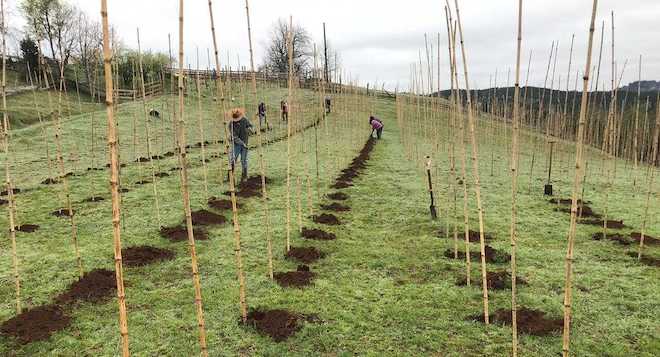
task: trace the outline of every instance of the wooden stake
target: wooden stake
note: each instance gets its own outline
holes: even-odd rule
[[[288,68],[288,94],[287,103],[289,110],[289,114],[287,120],[287,176],[286,183],[287,181],[286,207],[287,211],[286,222],[286,252],[290,251],[291,243],[290,245],[291,227],[291,119],[292,121],[291,115],[293,112],[292,108],[293,88],[293,46],[292,44],[293,28],[292,16],[290,16],[289,29],[287,36]]]
[[[564,357],[569,357],[570,337],[570,327],[572,296],[572,276],[573,248],[575,239],[578,213],[577,199],[581,189],[584,163],[583,155],[584,145],[583,145],[588,103],[589,75],[590,77],[595,19],[597,10],[598,0],[594,0],[589,31],[589,36],[587,52],[587,58],[584,73],[581,102],[580,117],[578,125],[578,132],[576,140],[576,148],[575,171],[574,182],[572,192],[572,197],[570,227],[568,237],[568,244],[565,262],[564,316],[562,353]]]
[[[108,23],[107,0],[101,0],[101,8],[103,35],[103,43],[104,65],[106,103],[108,134],[108,147],[110,155],[110,188],[112,200],[112,217],[114,250],[115,270],[117,290],[117,298],[119,310],[119,326],[121,338],[122,350],[122,356],[126,357],[130,356],[129,349],[127,315],[123,277],[121,232],[121,209],[119,187],[119,152],[116,129],[116,123],[114,117],[113,86],[113,79],[111,66],[112,58],[110,47],[110,40],[108,28]]]
[[[200,347],[202,356],[208,356],[206,337],[206,332],[202,302],[202,298],[201,287],[193,229],[188,184],[188,178],[186,150],[185,121],[184,79],[184,30],[184,0],[179,0],[179,60],[178,83],[178,100],[179,104],[178,111],[175,111],[175,118],[178,119],[178,152],[179,164],[181,168],[180,172],[181,190],[185,216],[189,248],[190,249],[192,274],[195,293],[195,299],[196,313],[198,322],[199,338]]]

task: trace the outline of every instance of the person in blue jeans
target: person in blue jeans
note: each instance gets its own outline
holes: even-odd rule
[[[245,181],[248,177],[248,143],[249,135],[253,133],[252,129],[253,127],[245,115],[245,112],[241,109],[233,109],[231,113],[232,120],[231,121],[229,127],[232,143],[232,153],[230,158],[231,168],[233,171],[235,163],[239,156],[241,157],[241,165],[242,169],[241,182]]]

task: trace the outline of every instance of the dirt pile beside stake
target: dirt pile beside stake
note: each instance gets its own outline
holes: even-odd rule
[[[469,242],[480,242],[480,233],[477,231],[469,230],[468,232]],[[491,241],[495,238],[492,237],[494,236],[489,233],[485,232],[484,235],[485,241]],[[464,242],[465,240],[465,236],[464,232],[458,232],[457,235],[459,241]],[[438,231],[437,235],[441,238],[445,238],[446,236],[445,232],[443,231]],[[453,240],[453,234],[449,235],[451,236]]]
[[[284,255],[288,259],[295,260],[307,264],[312,263],[316,261],[325,257],[325,253],[320,251],[314,247],[293,247]]]
[[[586,217],[590,218],[601,219],[602,215],[597,213],[589,206],[585,204],[580,208],[578,205],[578,214],[582,213],[581,214],[581,217],[586,218]],[[558,208],[555,208],[555,211],[561,212],[569,214],[571,213],[571,208],[569,207],[562,207]]]
[[[278,272],[274,273],[274,278],[279,285],[283,287],[289,287],[300,288],[311,285],[314,278],[317,275],[309,270],[311,269],[306,265],[299,265],[296,271],[284,272]]]
[[[644,245],[660,245],[660,239],[644,234]],[[641,233],[639,232],[632,232],[630,235],[631,239],[638,243],[640,242],[641,238]]]
[[[486,262],[491,263],[506,263],[510,261],[511,257],[508,253],[499,251],[487,245],[485,247],[485,254]],[[470,258],[475,261],[480,259],[480,251],[470,251]],[[445,258],[454,259],[454,251],[448,248],[444,253]],[[465,259],[465,253],[462,251],[458,251],[458,259]]]
[[[195,211],[191,213],[192,219],[194,225],[201,225],[203,226],[224,224],[227,221],[225,217],[209,211],[207,210],[198,210],[200,211]]]
[[[607,220],[607,228],[610,229],[622,229],[626,227],[623,222],[623,220]],[[581,220],[577,223],[589,225],[600,226],[602,227],[604,225],[604,221],[601,219],[591,219],[587,220]]]
[[[328,225],[341,225],[341,223],[337,217],[331,214],[324,213],[322,214],[313,216],[313,221],[316,223]]]
[[[105,198],[98,196],[92,196],[83,200],[82,202],[89,203],[91,203],[103,201],[105,200]]]
[[[358,155],[353,159],[348,167],[342,170],[342,173],[336,178],[335,183],[330,187],[336,189],[341,189],[351,187],[354,179],[359,177],[362,172],[366,167],[366,162],[369,158],[375,144],[375,139],[370,138],[365,144]]]
[[[642,254],[640,262],[643,264],[654,267],[660,267],[660,259],[647,255]],[[627,255],[631,257],[637,261],[638,257],[638,253],[636,252],[628,252]]]
[[[40,228],[40,226],[39,225],[31,224],[23,224],[23,225],[15,227],[15,230],[26,233],[30,233],[34,232]]]
[[[603,238],[619,243],[621,245],[629,245],[633,242],[632,239],[627,236],[617,233],[610,233],[604,236],[602,232],[597,232],[592,235],[592,239],[598,241],[603,240]]]
[[[70,303],[78,301],[91,302],[98,302],[110,297],[116,292],[116,277],[114,271],[103,269],[95,269],[84,274],[82,278],[70,285],[67,290],[55,298],[55,301],[59,303]]]
[[[563,319],[561,318],[554,319],[546,317],[544,312],[538,310],[523,308],[519,308],[517,311],[517,323],[518,331],[525,334],[537,336],[546,336],[556,334],[562,331],[563,323]],[[493,315],[490,315],[490,321],[500,324],[511,326],[512,317],[511,316],[511,310],[506,309],[497,310]],[[470,317],[470,320],[484,322],[484,316],[480,315],[476,316]]]
[[[283,341],[297,332],[301,328],[299,315],[283,309],[276,309],[274,310],[253,310],[248,313],[247,318],[247,324],[253,327],[262,335],[270,336],[274,341],[279,342]]]
[[[318,229],[313,229],[303,228],[301,236],[306,239],[317,240],[333,240],[337,239],[335,234]]]
[[[511,289],[511,274],[506,271],[498,271],[494,272],[487,272],[487,283],[488,289],[499,290]],[[466,286],[466,278],[462,276],[456,283],[456,285],[461,286]],[[527,282],[523,279],[517,276],[517,286],[523,285],[527,285]],[[480,278],[473,278],[471,281],[478,282]]]
[[[55,211],[51,212],[51,215],[58,217],[67,217],[71,216],[71,211],[69,211],[69,209],[62,208]]]
[[[135,267],[144,266],[156,262],[174,259],[175,255],[174,251],[148,246],[135,246],[133,247],[123,248],[122,253],[123,265],[129,267]]]
[[[232,208],[232,204],[231,200],[226,199],[222,199],[215,197],[211,197],[208,201],[208,205],[212,208],[218,210],[231,210]],[[237,207],[239,210],[243,206],[239,203],[237,203]]]
[[[180,226],[166,227],[161,228],[160,233],[161,236],[173,242],[179,242],[188,240],[187,229],[185,226],[179,225]],[[195,240],[207,240],[209,239],[208,235],[206,231],[200,228],[194,228],[193,233]]]
[[[11,318],[0,325],[0,332],[4,335],[9,336],[17,340],[19,343],[24,344],[47,339],[54,333],[66,329],[70,324],[70,317],[66,315],[62,308],[56,305],[46,305],[33,308]]]

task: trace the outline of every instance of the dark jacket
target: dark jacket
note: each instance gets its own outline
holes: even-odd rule
[[[250,131],[249,129],[253,127],[249,120],[245,116],[238,120],[232,120],[230,126],[232,137],[235,144],[242,144],[247,147],[248,145],[248,140]]]

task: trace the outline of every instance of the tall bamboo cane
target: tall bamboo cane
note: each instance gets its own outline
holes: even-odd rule
[[[650,201],[652,195],[654,179],[657,165],[658,165],[658,151],[660,143],[660,106],[656,105],[656,116],[655,131],[652,143],[651,155],[649,161],[649,173],[647,194],[641,231],[640,242],[638,252],[638,260],[641,260],[644,244],[647,222],[649,217],[648,216]],[[658,94],[656,98],[656,103],[660,103],[660,94]]]
[[[260,171],[262,191],[262,201],[264,206],[264,210],[266,227],[267,254],[268,264],[268,273],[270,278],[273,279],[273,268],[272,243],[270,225],[270,215],[269,206],[266,183],[266,175],[262,143],[261,129],[261,119],[259,118],[257,126],[257,132],[258,150]],[[256,74],[255,70],[251,30],[249,4],[248,0],[245,0],[246,13],[248,32],[248,38],[250,54],[251,82],[254,105],[258,105],[257,90]],[[268,129],[268,124],[266,120],[266,126]]]
[[[206,337],[206,332],[202,302],[201,286],[197,258],[191,213],[188,180],[186,144],[185,121],[184,72],[184,0],[179,0],[179,58],[178,81],[178,101],[179,105],[178,110],[174,113],[178,123],[178,154],[180,169],[181,191],[185,216],[188,240],[191,257],[191,264],[194,288],[195,292],[195,302],[199,333],[199,342],[202,356],[208,356]]]
[[[576,232],[578,210],[577,199],[581,189],[583,172],[584,131],[585,131],[588,102],[589,76],[590,76],[594,31],[598,0],[594,0],[593,5],[589,30],[589,37],[587,51],[587,56],[583,80],[583,87],[581,101],[580,117],[578,127],[578,132],[576,140],[576,153],[574,182],[572,192],[572,197],[570,227],[568,237],[568,244],[565,263],[564,315],[562,353],[564,357],[569,357],[570,337],[570,327],[572,296],[572,274],[573,250]]]
[[[139,77],[140,81],[142,95],[141,98],[144,115],[145,129],[147,148],[147,158],[149,159],[152,179],[152,185],[154,197],[154,209],[158,226],[158,228],[162,227],[160,213],[158,190],[156,178],[156,170],[154,162],[155,161],[152,157],[151,139],[150,132],[150,122],[149,115],[146,103],[146,92],[142,58],[141,49],[139,29],[137,29],[138,57],[138,63],[140,75]]]
[[[516,263],[517,227],[517,204],[516,200],[517,196],[518,167],[519,155],[519,135],[520,115],[519,111],[520,87],[519,89],[522,34],[522,9],[523,1],[519,0],[518,11],[518,31],[517,44],[516,67],[514,90],[513,117],[512,149],[511,164],[512,199],[511,222],[510,239],[511,237],[511,284],[512,288],[511,292],[512,330],[512,355],[516,357],[518,353],[517,320],[516,279],[517,268]]]
[[[488,291],[485,251],[484,223],[478,161],[478,144],[476,139],[475,126],[475,121],[473,115],[473,110],[470,91],[466,53],[459,7],[458,0],[455,0],[456,12],[463,64],[466,92],[467,114],[470,133],[472,152],[472,163],[474,186],[476,196],[479,222],[480,242],[481,268],[484,311],[484,322],[489,325],[489,314]]]
[[[119,326],[122,344],[122,356],[129,357],[129,349],[127,315],[123,277],[121,233],[121,217],[120,213],[121,209],[119,187],[119,164],[118,145],[116,129],[116,123],[114,117],[113,88],[113,81],[111,65],[112,57],[110,47],[110,41],[108,27],[108,23],[107,0],[101,0],[101,8],[103,35],[103,43],[104,65],[106,103],[108,134],[108,147],[110,155],[110,188],[112,199],[112,217],[114,250],[115,270],[117,290],[117,298],[119,309]]]
[[[10,148],[9,142],[10,138],[9,133],[9,119],[7,113],[6,88],[6,36],[5,9],[4,0],[0,0],[0,6],[1,14],[0,25],[2,29],[2,81],[1,85],[2,97],[2,111],[3,115],[2,130],[1,136],[5,158],[5,182],[8,199],[8,220],[12,254],[12,263],[14,272],[16,307],[17,314],[20,314],[22,310],[21,303],[21,292],[19,268],[19,263],[17,249],[15,219],[15,203],[10,172],[10,156],[9,152]]]
[[[202,97],[200,80],[199,49],[197,48],[196,64],[197,64],[196,68],[195,83],[197,107],[197,113],[199,136],[200,140],[199,144],[201,150],[203,181],[205,197],[209,197],[208,184],[208,173],[206,159],[206,147],[204,131],[204,125],[202,111]]]
[[[289,114],[287,118],[287,176],[286,180],[287,184],[286,205],[287,212],[286,221],[286,252],[290,251],[291,243],[290,245],[291,227],[291,119],[292,108],[293,88],[293,56],[292,51],[293,47],[292,42],[293,25],[292,16],[290,16],[289,27],[287,37],[288,67],[288,94],[287,103],[289,110]]]
[[[231,164],[229,165],[228,174],[229,178],[228,182],[232,207],[232,216],[235,246],[235,253],[237,272],[239,283],[239,303],[242,321],[244,324],[247,320],[246,284],[242,261],[241,242],[241,235],[236,196],[235,187],[235,173]],[[220,74],[221,65],[220,64],[219,53],[214,21],[212,6],[212,0],[209,0],[208,3],[212,37],[213,40],[216,69],[218,76],[216,80],[216,87],[218,98],[221,104],[223,122],[227,122],[225,117],[227,113],[224,88]],[[229,156],[229,138],[227,125],[223,125],[225,129],[224,132],[225,150]],[[226,78],[229,79],[231,73],[227,73]]]

